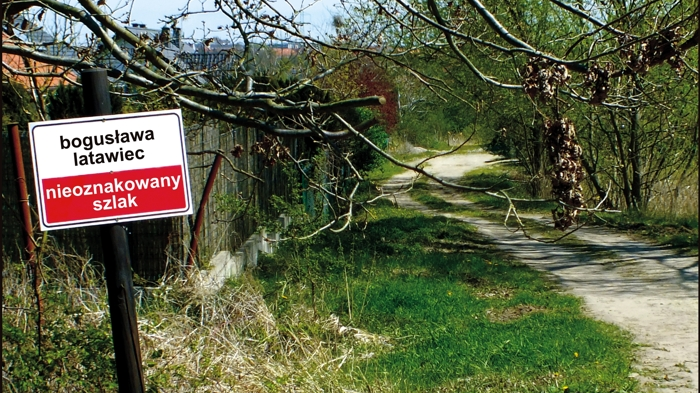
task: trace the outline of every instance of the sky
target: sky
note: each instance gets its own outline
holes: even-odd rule
[[[118,20],[126,20],[130,12],[130,22],[146,24],[148,28],[161,28],[164,24],[164,16],[180,13],[189,4],[189,11],[197,11],[213,9],[213,0],[112,0],[107,3],[113,11],[113,16]],[[281,12],[291,16],[291,9],[287,1],[292,4],[298,9],[302,7],[306,7],[299,20],[307,24],[309,32],[315,36],[332,31],[332,16],[341,12],[337,6],[340,0],[319,0],[314,3],[307,0],[274,0],[270,2]],[[193,37],[197,39],[202,39],[207,31],[206,38],[218,36],[224,38],[224,34],[220,33],[216,28],[231,22],[223,14],[199,14],[191,15],[178,26],[182,28],[183,37]]]

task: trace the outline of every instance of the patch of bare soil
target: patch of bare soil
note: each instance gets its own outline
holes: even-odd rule
[[[428,214],[441,214],[465,221],[477,226],[482,234],[491,239],[496,246],[532,267],[552,274],[567,291],[582,298],[591,316],[617,325],[631,332],[640,346],[636,359],[638,371],[630,376],[640,379],[642,391],[665,393],[696,393],[698,389],[698,256],[682,257],[665,248],[634,240],[623,234],[602,227],[585,227],[573,234],[589,246],[575,247],[539,242],[528,239],[520,233],[512,233],[499,222],[493,222],[480,218],[460,217],[431,210],[413,200],[406,194],[396,194],[395,201],[399,206],[420,210]],[[441,177],[454,181],[467,171],[486,165],[497,157],[483,153],[440,157],[430,161],[427,169]],[[403,188],[413,180],[413,174],[407,172],[391,179],[385,186],[385,191],[395,191]],[[441,188],[436,183],[435,192],[451,203],[463,205],[471,203],[455,193]],[[601,249],[605,251],[606,259],[600,259]],[[514,315],[528,310],[511,310]]]
[[[501,310],[495,310],[491,309],[486,311],[487,317],[491,322],[495,322],[504,323],[516,320],[526,315],[539,311],[543,311],[543,308],[530,305],[521,304],[516,306],[511,307]]]

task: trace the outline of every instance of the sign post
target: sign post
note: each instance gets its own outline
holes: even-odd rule
[[[119,388],[120,393],[143,393],[145,389],[135,307],[131,265],[127,234],[122,222],[192,214],[192,206],[182,118],[180,110],[172,110],[120,115],[112,115],[106,69],[90,69],[81,73],[86,118],[29,123],[30,138],[41,229],[48,230],[95,225],[100,225]]]
[[[137,393],[145,393],[145,388],[142,367],[142,363],[135,306],[133,295],[133,284],[127,235],[124,227],[118,224],[109,224],[101,226],[101,232],[109,303],[117,372],[117,377],[120,393],[132,392]],[[111,115],[111,107],[106,70],[87,70],[82,72],[83,94],[85,115]]]

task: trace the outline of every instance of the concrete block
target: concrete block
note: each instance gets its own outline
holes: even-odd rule
[[[252,236],[255,239],[258,251],[261,252],[267,252],[266,247],[266,231],[262,230],[259,233]]]
[[[210,268],[205,277],[208,284],[213,289],[217,290],[222,287],[224,283],[228,278],[233,276],[236,277],[243,273],[243,269],[242,258],[238,257],[238,258],[233,255],[228,251],[221,251],[210,261]]]
[[[201,272],[202,276],[202,285],[209,291],[218,291],[229,277],[240,277],[246,268],[255,268],[258,264],[258,252],[273,253],[276,249],[281,238],[281,234],[276,232],[269,234],[263,229],[257,234],[252,235],[234,254],[228,251],[221,251],[212,258],[208,271]],[[290,223],[290,217],[282,214],[279,219],[284,228],[287,228]]]
[[[236,268],[237,276],[239,276],[243,274],[245,267],[245,257],[244,253],[239,251],[235,253],[233,257],[236,261]]]
[[[253,268],[257,267],[257,256],[258,251],[257,242],[252,238],[251,238],[245,242],[243,248],[244,248],[245,258],[246,263],[245,264],[247,268]]]
[[[278,219],[284,229],[285,229],[289,226],[292,218],[284,214],[281,214]]]

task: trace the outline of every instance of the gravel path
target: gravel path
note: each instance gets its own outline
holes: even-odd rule
[[[698,257],[678,257],[667,249],[634,240],[622,234],[600,227],[584,227],[575,233],[576,237],[585,242],[586,246],[577,247],[539,242],[525,238],[521,233],[514,234],[504,227],[502,223],[479,218],[461,217],[433,211],[414,201],[406,194],[396,194],[396,201],[400,206],[420,210],[430,214],[444,214],[473,224],[500,248],[526,264],[554,275],[567,291],[582,298],[589,313],[595,318],[615,324],[631,332],[641,346],[637,356],[638,373],[630,375],[641,380],[642,391],[688,393],[698,392],[698,291]],[[455,181],[465,172],[488,164],[496,157],[483,153],[440,157],[430,161],[426,169],[443,178]],[[434,184],[434,194],[454,204],[472,204],[457,193]],[[385,191],[397,191],[415,176],[407,172],[392,178],[385,186]],[[605,257],[599,256],[602,249]]]

